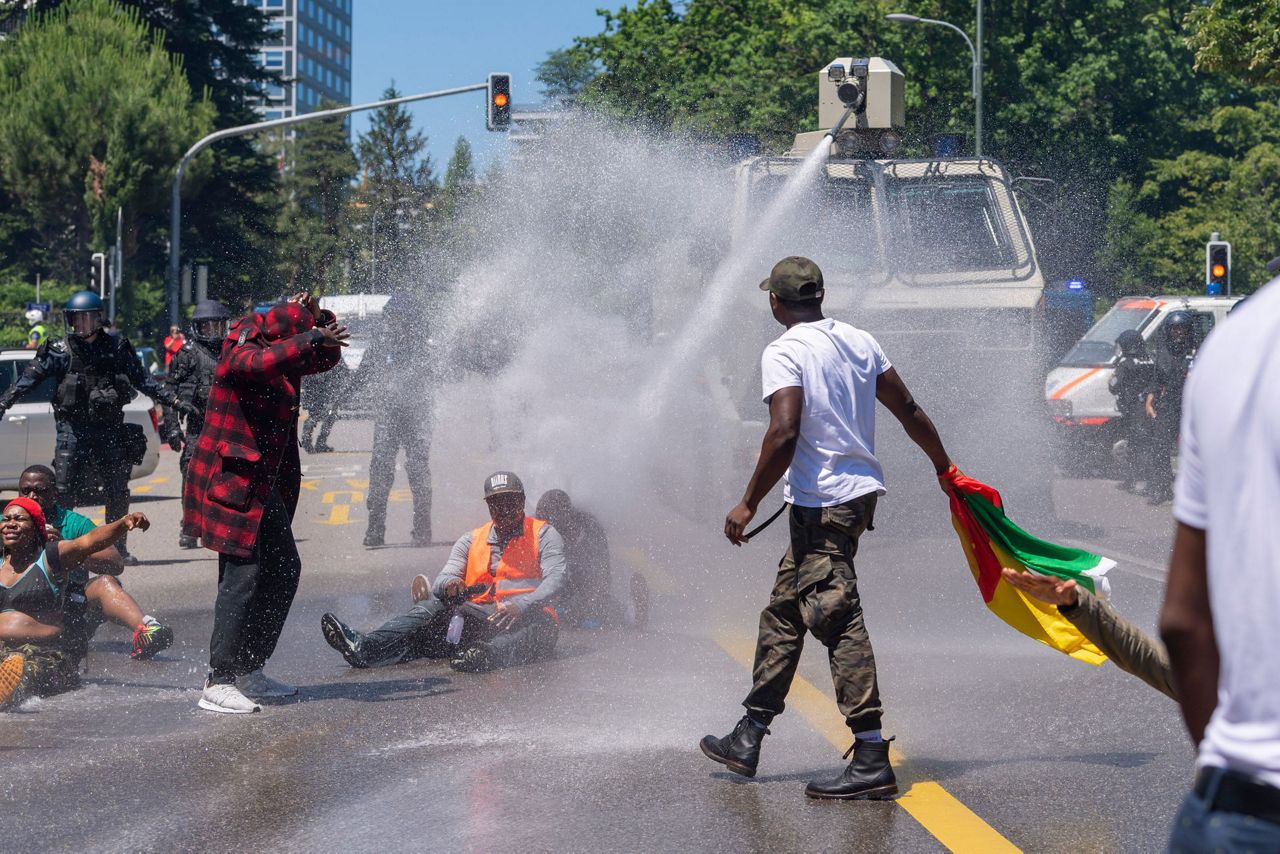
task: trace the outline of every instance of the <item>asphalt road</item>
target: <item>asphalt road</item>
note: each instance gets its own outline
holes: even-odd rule
[[[908,502],[886,497],[859,553],[858,570],[904,796],[894,803],[814,803],[802,795],[805,780],[839,771],[848,736],[836,711],[821,648],[811,643],[787,713],[775,721],[755,780],[736,778],[705,759],[695,746],[703,733],[726,733],[741,714],[754,628],[785,539],[779,525],[739,552],[723,542],[716,525],[662,512],[660,500],[635,507],[627,525],[610,518],[618,589],[632,570],[645,572],[657,596],[648,631],[565,632],[555,661],[494,674],[458,675],[439,661],[354,672],[323,643],[317,623],[327,609],[366,629],[409,605],[409,578],[439,570],[448,547],[408,548],[408,490],[394,492],[388,548],[362,549],[368,424],[335,430],[335,445],[356,451],[306,457],[307,477],[296,528],[305,565],[301,589],[269,673],[300,685],[300,696],[251,716],[217,716],[195,708],[206,662],[217,567],[211,552],[177,550],[177,456],[166,451],[156,476],[135,486],[138,508],[152,515],[153,531],[130,542],[145,564],[126,573],[125,582],[147,611],[175,627],[177,644],[151,663],[130,662],[126,631],[106,626],[93,644],[83,689],[0,716],[4,850],[85,851],[215,850],[814,851],[992,851],[1007,846],[1036,851],[1142,851],[1160,849],[1191,772],[1192,752],[1173,703],[1111,666],[1085,666],[1015,634],[985,610],[956,542],[940,492]],[[1155,623],[1171,526],[1167,507],[1152,509],[1104,481],[1058,479],[1051,484],[1054,512],[1036,532],[1090,546],[1121,561],[1112,578],[1116,606],[1146,629]],[[456,438],[437,442],[435,486],[436,538],[449,540],[486,519],[477,491],[483,475],[506,464]],[[557,484],[532,482],[532,493]]]

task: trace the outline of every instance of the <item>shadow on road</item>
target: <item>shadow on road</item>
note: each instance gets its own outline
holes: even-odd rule
[[[305,686],[299,686],[298,696],[272,702],[272,706],[325,700],[344,699],[362,702],[383,702],[429,698],[453,693],[460,689],[449,687],[451,680],[443,677],[412,678],[375,681],[343,681]]]

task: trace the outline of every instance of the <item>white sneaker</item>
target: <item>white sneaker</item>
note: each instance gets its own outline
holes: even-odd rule
[[[261,668],[250,673],[237,678],[236,685],[243,694],[259,699],[268,698],[281,698],[295,695],[299,692],[297,688],[267,676]]]
[[[214,712],[230,714],[242,714],[258,712],[262,709],[258,704],[247,697],[233,684],[205,684],[198,706],[203,709]]]

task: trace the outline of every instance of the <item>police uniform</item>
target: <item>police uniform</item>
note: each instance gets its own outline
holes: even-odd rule
[[[205,409],[221,350],[222,339],[213,344],[188,339],[173,357],[163,385],[179,400],[190,407],[183,426],[166,406],[165,415],[166,424],[173,424],[170,438],[176,433],[184,442],[180,460],[180,468],[185,475],[188,462],[194,450],[194,445],[203,428]]]
[[[1154,427],[1153,456],[1151,466],[1152,479],[1146,490],[1154,502],[1171,500],[1173,482],[1172,455],[1179,432],[1182,406],[1183,390],[1195,353],[1194,348],[1189,346],[1182,352],[1175,352],[1166,346],[1157,351],[1155,363],[1156,379],[1153,406],[1156,412]]]
[[[173,397],[161,388],[143,367],[128,339],[111,335],[103,329],[92,342],[73,336],[41,345],[20,378],[0,397],[0,415],[49,377],[55,385],[52,402],[57,432],[54,466],[58,491],[69,505],[86,504],[95,485],[101,485],[105,494],[105,519],[109,523],[127,514],[129,503],[129,479],[133,466],[142,463],[146,450],[146,438],[142,426],[124,423],[123,407],[140,391],[155,401],[173,405]],[[123,538],[118,545],[126,554]]]
[[[1128,456],[1125,468],[1125,487],[1131,489],[1138,480],[1149,482],[1160,479],[1153,472],[1153,425],[1145,410],[1146,397],[1156,389],[1156,362],[1143,348],[1137,351],[1123,354],[1117,363],[1110,387],[1121,416],[1121,423],[1128,445]]]
[[[369,518],[365,545],[380,545],[385,537],[386,508],[395,473],[396,460],[401,446],[405,451],[405,467],[413,502],[412,540],[416,543],[429,543],[431,539],[431,483],[429,459],[432,428],[432,370],[421,355],[405,345],[382,336],[366,351],[351,383],[351,389],[371,394],[376,409],[367,506]],[[416,383],[412,389],[405,389],[404,384],[410,377]]]

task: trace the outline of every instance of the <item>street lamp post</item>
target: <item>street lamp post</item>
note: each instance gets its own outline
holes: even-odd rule
[[[907,24],[923,23],[936,25],[948,28],[960,34],[970,49],[972,59],[971,92],[975,105],[975,156],[982,157],[983,128],[982,119],[982,55],[983,33],[983,0],[977,0],[977,46],[960,27],[945,21],[925,18],[907,14],[897,13],[886,15],[887,19],[896,23]]]
[[[214,142],[259,131],[341,116],[360,111],[488,89],[488,82],[321,111],[234,127],[214,132],[197,141],[183,156],[177,165],[171,190],[171,215],[169,249],[168,310],[170,325],[179,324],[179,296],[181,221],[181,183],[187,164],[199,153]]]

